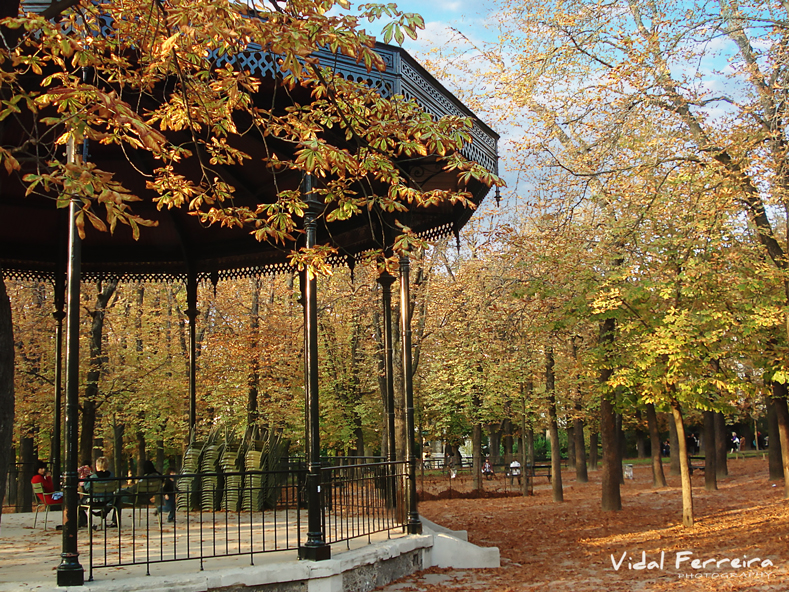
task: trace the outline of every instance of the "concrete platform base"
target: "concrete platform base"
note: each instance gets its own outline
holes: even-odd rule
[[[498,547],[480,547],[468,542],[467,531],[454,531],[422,518],[424,532],[433,536],[433,543],[429,551],[429,560],[430,566],[461,569],[472,568],[500,568],[500,553]]]
[[[332,559],[321,561],[296,560],[296,552],[269,554],[256,557],[262,564],[253,566],[234,563],[229,558],[215,568],[197,572],[195,562],[177,562],[161,565],[168,572],[147,576],[125,573],[110,569],[96,571],[96,581],[86,582],[84,586],[56,587],[54,573],[43,568],[35,553],[17,555],[19,568],[30,565],[24,572],[15,571],[13,581],[0,571],[0,592],[36,591],[47,590],[62,592],[368,592],[399,578],[433,566],[460,568],[499,567],[499,550],[495,548],[481,548],[467,542],[465,532],[453,531],[424,520],[424,534],[388,538],[383,534],[369,544],[363,539],[356,548],[334,550]],[[19,551],[19,537],[10,536],[0,538],[0,558]],[[4,534],[9,536],[8,522],[4,518]]]

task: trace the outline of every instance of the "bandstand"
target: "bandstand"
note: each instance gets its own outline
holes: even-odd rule
[[[235,203],[253,208],[277,200],[276,188],[300,191],[306,207],[297,239],[284,245],[257,241],[248,229],[207,226],[183,209],[157,209],[138,173],[154,166],[142,153],[128,157],[116,146],[94,146],[85,150],[90,161],[124,179],[144,199],[133,206],[136,213],[157,225],[142,229],[138,240],[123,226],[110,235],[88,227],[83,241],[77,236],[73,222],[77,206],[72,198],[70,208],[56,208],[52,198],[25,194],[25,186],[3,172],[0,176],[0,267],[5,278],[46,281],[54,284],[57,352],[65,342],[65,396],[61,398],[59,352],[54,397],[53,473],[62,477],[65,495],[62,558],[57,575],[59,585],[81,585],[85,579],[84,546],[78,546],[77,445],[80,281],[112,276],[129,281],[183,281],[186,285],[189,340],[189,426],[196,425],[196,341],[199,283],[290,272],[288,254],[303,246],[329,245],[337,249],[329,263],[352,266],[373,248],[391,256],[401,223],[428,241],[458,233],[474,212],[470,207],[445,201],[419,207],[412,204],[401,214],[372,209],[346,219],[328,221],[329,208],[316,194],[322,179],[293,172],[274,173],[253,164],[219,166],[225,179],[236,188]],[[94,568],[231,555],[249,555],[276,550],[297,550],[299,558],[318,561],[330,558],[330,544],[397,528],[413,534],[421,532],[416,497],[410,310],[400,311],[400,345],[407,432],[405,459],[396,460],[393,360],[392,287],[398,283],[400,304],[410,302],[409,257],[402,253],[396,276],[384,271],[379,276],[385,349],[386,415],[389,441],[388,458],[349,469],[320,459],[318,368],[317,280],[303,271],[300,276],[304,321],[306,438],[305,461],[301,466],[279,467],[267,473],[240,472],[236,486],[225,485],[218,495],[245,497],[244,482],[276,480],[281,491],[279,504],[246,513],[218,502],[220,519],[208,518],[202,505],[188,506],[186,516],[170,530],[135,506],[117,533],[107,529],[95,537],[90,529],[87,534],[91,578]],[[375,48],[386,64],[386,71],[370,71],[354,59],[322,49],[315,55],[343,78],[369,84],[385,97],[404,96],[436,118],[448,115],[473,118],[472,140],[460,153],[496,174],[498,135],[474,115],[401,48],[380,44]],[[399,164],[422,190],[458,189],[458,174],[444,170],[439,157],[406,158]],[[219,68],[228,61],[262,80],[259,101],[269,100],[277,81],[277,66],[270,53],[254,49],[233,58],[214,56]],[[475,205],[481,204],[490,187],[472,179],[465,187]],[[178,488],[188,497],[188,484],[205,477],[194,474],[179,476],[184,486]],[[15,141],[12,125],[0,130],[2,145]],[[214,546],[204,546],[206,528],[213,530]],[[294,91],[291,100],[309,102],[309,94]],[[65,407],[65,434],[60,435],[61,407]],[[190,535],[199,538],[199,551],[188,543]],[[42,10],[45,3],[29,2],[28,9]],[[252,154],[263,147],[251,145],[244,148]],[[216,535],[222,539],[225,549],[217,550]],[[271,526],[271,519],[285,526],[283,531]],[[58,443],[65,440],[65,463]]]

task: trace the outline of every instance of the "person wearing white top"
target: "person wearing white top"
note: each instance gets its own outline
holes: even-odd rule
[[[514,459],[510,464],[509,469],[510,467],[510,472],[511,484],[514,483],[514,479],[517,478],[519,485],[521,484],[521,465],[517,459]]]

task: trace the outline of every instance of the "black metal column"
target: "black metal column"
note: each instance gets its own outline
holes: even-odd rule
[[[53,482],[56,488],[60,488],[62,469],[62,459],[61,455],[62,445],[62,396],[63,344],[63,322],[66,316],[65,307],[65,299],[66,281],[64,269],[60,268],[56,271],[54,287],[54,293],[55,311],[52,313],[56,323],[55,334],[54,407],[53,429],[51,441],[51,467]]]
[[[320,423],[319,388],[317,298],[317,281],[315,275],[305,272],[302,276],[302,293],[304,300],[305,356],[305,389],[308,432],[306,453],[308,466],[307,484],[308,522],[307,542],[299,548],[299,558],[314,561],[331,559],[331,547],[326,543],[323,528],[321,484],[320,441],[319,427]],[[307,248],[314,247],[317,240],[317,220],[323,209],[323,205],[313,193],[313,180],[311,175],[306,175],[302,187],[307,207],[304,225]]]
[[[81,203],[76,196],[71,196],[69,207],[69,233],[67,275],[66,379],[66,454],[62,540],[61,562],[57,569],[57,585],[62,586],[76,586],[84,584],[84,570],[78,559],[77,533],[78,529],[78,463],[77,459],[78,447],[79,345],[79,321],[81,258],[81,242],[76,226],[76,216]],[[68,163],[76,163],[76,148],[73,135],[68,145]]]
[[[416,463],[414,433],[415,426],[414,415],[411,328],[410,283],[410,259],[403,255],[400,259],[400,291],[403,386],[405,396],[406,414],[406,456],[408,460],[408,480],[406,494],[408,514],[406,529],[409,534],[421,534],[422,527],[417,508],[416,477]]]
[[[197,278],[195,272],[189,271],[187,278],[187,306],[186,313],[189,323],[189,383],[188,387],[189,393],[189,426],[190,432],[195,429],[196,421],[196,322],[198,314],[197,303]]]
[[[382,288],[382,299],[384,330],[384,354],[385,392],[387,427],[387,447],[388,451],[387,460],[392,463],[396,460],[395,437],[395,420],[394,397],[392,315],[391,305],[392,285],[397,279],[385,270],[379,275],[378,282]]]
[[[391,463],[396,462],[395,419],[394,396],[392,314],[391,306],[392,286],[396,278],[385,270],[379,275],[378,282],[382,288],[383,327],[384,345],[384,360],[385,408],[387,424],[387,460]],[[397,498],[396,491],[396,472],[393,464],[388,470],[387,487],[386,495],[388,507],[395,507]]]

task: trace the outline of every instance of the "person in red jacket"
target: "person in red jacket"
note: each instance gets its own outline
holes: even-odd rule
[[[39,460],[36,465],[36,474],[31,478],[31,483],[35,484],[40,483],[44,493],[37,494],[41,502],[50,505],[60,505],[62,502],[62,492],[55,492],[51,475],[48,471],[44,462]]]

